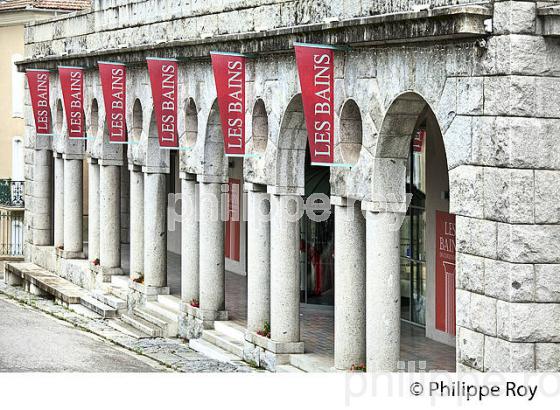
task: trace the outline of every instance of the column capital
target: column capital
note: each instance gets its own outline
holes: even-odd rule
[[[357,203],[361,203],[361,201],[357,199],[339,196],[332,196],[331,195],[330,200],[331,205],[343,207],[353,206]]]
[[[180,175],[180,179],[184,180],[188,180],[190,181],[195,180],[197,179],[197,175],[195,174],[182,171],[181,170],[179,177]]]
[[[142,172],[150,174],[168,174],[170,171],[169,167],[162,167],[146,166],[142,166]]]
[[[123,165],[123,161],[122,160],[106,159],[99,159],[98,161],[99,165],[104,166],[121,166]]]
[[[142,166],[137,164],[132,163],[128,163],[128,167],[129,171],[140,172],[142,172]]]
[[[210,183],[225,184],[227,181],[227,176],[206,175],[198,175],[197,174],[196,179],[199,183]]]
[[[84,155],[82,154],[73,154],[63,153],[62,156],[63,159],[68,160],[83,160]]]
[[[267,192],[272,195],[284,195],[301,196],[305,195],[305,188],[301,187],[286,187],[270,186],[271,185],[267,186]]]
[[[406,202],[391,202],[369,201],[362,201],[361,206],[362,210],[371,212],[376,213],[392,213],[403,214],[407,212],[408,207]]]
[[[254,192],[267,193],[267,186],[262,184],[255,183],[249,182],[245,182],[243,185],[245,193],[246,192]]]

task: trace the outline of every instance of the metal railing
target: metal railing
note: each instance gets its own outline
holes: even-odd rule
[[[24,181],[13,181],[9,179],[0,179],[0,206],[12,207],[17,208],[24,208]]]
[[[0,257],[5,256],[23,256],[23,246],[24,242],[23,238],[24,226],[24,213],[22,209],[13,209],[0,207]]]

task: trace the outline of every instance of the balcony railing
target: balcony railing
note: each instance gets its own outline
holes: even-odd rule
[[[23,237],[24,215],[23,209],[1,208],[0,206],[0,259],[7,257],[19,257],[23,255]]]
[[[13,181],[9,179],[0,179],[0,206],[20,208],[24,208],[24,181]]]

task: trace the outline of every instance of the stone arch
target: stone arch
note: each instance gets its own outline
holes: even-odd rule
[[[131,129],[130,136],[133,141],[138,142],[141,140],[143,128],[143,108],[140,99],[136,98],[134,102],[133,107],[133,111]]]
[[[362,147],[363,132],[362,117],[360,110],[356,102],[352,99],[348,99],[342,106],[340,117],[339,136],[335,149],[335,154],[340,157],[340,161],[343,163],[354,165],[358,162]]]
[[[228,163],[227,158],[224,154],[224,147],[222,130],[217,99],[215,99],[212,105],[208,116],[203,151],[203,175],[208,176],[214,176],[226,179],[228,174]]]
[[[389,106],[382,121],[375,151],[373,169],[371,201],[374,209],[384,210],[388,209],[406,211],[406,169],[412,135],[421,114],[427,109],[431,110],[426,100],[419,94],[412,92],[406,92],[396,97]]]
[[[93,98],[91,105],[90,114],[90,119],[89,123],[90,123],[89,131],[88,135],[95,138],[98,136],[99,126],[99,108],[98,104],[97,99]]]
[[[425,316],[423,320],[426,327],[426,335],[431,338],[451,345],[454,340],[452,334],[435,329],[435,306],[436,302],[435,291],[436,263],[436,211],[452,212],[449,194],[450,185],[448,156],[452,148],[446,145],[440,122],[431,106],[422,95],[414,92],[406,92],[396,97],[389,106],[382,121],[375,153],[372,184],[373,200],[366,208],[372,211],[387,211],[409,212],[409,219],[414,214],[421,222],[423,239],[421,244],[416,245],[424,256],[422,261],[426,274],[425,292],[422,303]],[[422,127],[426,132],[425,139],[416,140],[424,154],[419,156],[420,152],[411,143],[416,131]],[[418,169],[418,174],[411,173],[410,180],[407,179],[407,164],[414,169]],[[401,237],[407,228],[399,221]],[[417,182],[413,175],[420,176]],[[401,253],[401,268],[404,267]],[[424,164],[419,166],[417,160]]]
[[[265,153],[268,140],[268,132],[269,128],[268,123],[268,114],[263,100],[260,97],[255,103],[252,114],[252,125],[251,146],[252,152],[262,155]]]
[[[64,112],[61,98],[56,101],[55,110],[55,129],[57,134],[61,134],[64,127]]]
[[[276,166],[274,178],[275,185],[279,188],[297,189],[303,192],[305,185],[305,178],[304,174],[307,139],[307,133],[303,109],[303,104],[301,94],[296,94],[290,101],[282,117],[279,134],[277,139]]]
[[[193,98],[188,98],[185,104],[185,146],[192,147],[196,144],[198,136],[198,112],[196,104]]]

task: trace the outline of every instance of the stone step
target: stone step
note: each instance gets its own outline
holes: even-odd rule
[[[171,295],[158,295],[157,300],[158,304],[159,303],[166,308],[177,313],[181,312],[180,311],[180,307],[181,299],[175,296]]]
[[[32,263],[6,263],[6,271],[19,276],[23,279],[41,290],[66,304],[79,304],[83,293],[83,289],[67,280],[60,277]]]
[[[243,359],[243,341],[233,338],[220,332],[216,330],[204,330],[202,333],[202,339],[234,355],[239,359]]]
[[[280,365],[276,365],[276,373],[304,373],[306,372],[296,367],[289,364],[278,364]]]
[[[179,312],[170,309],[163,305],[158,302],[151,301],[147,301],[149,302],[146,302],[145,307],[155,312],[161,316],[169,320],[175,321],[179,320],[178,319]]]
[[[96,290],[91,293],[91,295],[93,298],[119,311],[126,309],[127,305],[126,301],[111,294],[107,293],[97,290]]]
[[[68,308],[78,314],[90,319],[98,319],[102,318],[102,316],[93,311],[86,307],[80,304],[69,304]]]
[[[177,319],[171,320],[161,315],[156,312],[145,306],[140,307],[135,307],[133,310],[133,314],[148,322],[162,329],[164,337],[177,337],[178,325]]]
[[[80,304],[98,314],[104,318],[111,318],[117,316],[117,310],[114,308],[88,295],[83,294],[80,299]]]
[[[164,333],[163,329],[141,318],[134,314],[125,313],[121,315],[121,320],[129,325],[151,337],[163,337]]]
[[[246,331],[245,327],[240,324],[230,320],[228,321],[214,321],[214,329],[218,332],[228,336],[233,339],[243,342],[245,337],[245,333]]]
[[[201,338],[197,339],[189,339],[189,347],[198,352],[212,359],[220,361],[230,363],[235,362],[240,359],[235,355]]]
[[[107,324],[114,329],[124,334],[137,339],[148,338],[151,336],[145,333],[130,325],[120,319],[116,318],[114,319],[107,320]]]
[[[325,356],[312,353],[306,353],[304,354],[291,354],[289,357],[289,364],[297,368],[306,372],[316,373],[325,372],[334,372],[334,361],[332,357]]]

